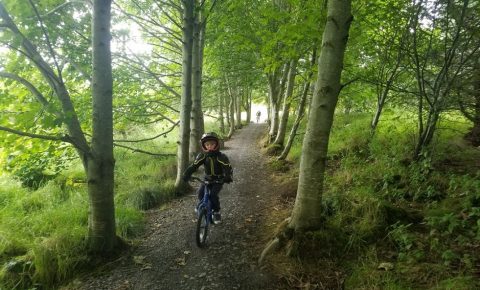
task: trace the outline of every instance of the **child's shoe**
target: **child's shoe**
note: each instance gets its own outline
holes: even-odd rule
[[[220,212],[214,212],[213,215],[213,223],[216,224],[220,224],[221,222],[221,216]]]
[[[201,202],[198,202],[194,209],[195,213],[198,214],[198,210],[200,205],[201,205]]]

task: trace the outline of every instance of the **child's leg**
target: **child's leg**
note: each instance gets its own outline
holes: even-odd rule
[[[222,184],[214,184],[211,189],[210,198],[212,206],[212,209],[217,212],[220,211],[220,203],[218,194],[222,188]]]
[[[198,189],[197,192],[199,202],[200,201],[203,199],[204,193],[205,185],[202,184]]]

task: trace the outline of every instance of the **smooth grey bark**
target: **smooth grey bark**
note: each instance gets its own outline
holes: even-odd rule
[[[186,185],[182,178],[183,173],[189,165],[190,121],[192,105],[192,52],[193,38],[194,16],[194,0],[186,0],[182,2],[184,7],[183,16],[183,21],[182,40],[183,44],[182,53],[183,57],[182,66],[182,91],[180,117],[179,137],[177,151],[177,175],[175,185],[178,191]]]
[[[229,131],[227,135],[227,138],[231,138],[235,130],[235,119],[234,115],[235,113],[234,102],[235,104],[234,96],[232,95],[230,95],[229,108],[228,119],[229,117]]]
[[[302,119],[305,114],[305,108],[306,106],[308,93],[310,89],[311,80],[313,75],[313,70],[310,70],[307,77],[300,99],[297,110],[296,118],[292,127],[286,144],[282,152],[277,159],[279,160],[283,160],[287,157],[292,145],[295,138]],[[312,53],[311,64],[312,69],[316,62],[316,52],[317,48],[315,47]]]
[[[225,76],[225,83],[227,87],[228,96],[229,104],[228,102],[227,115],[227,120],[229,128],[227,136],[227,138],[231,138],[235,130],[235,101],[234,94],[232,90],[228,76]]]
[[[320,229],[322,225],[321,212],[321,206],[329,138],[335,110],[341,86],[341,75],[345,50],[348,38],[349,27],[353,18],[351,14],[351,0],[329,0],[327,8],[327,19],[322,39],[322,45],[318,65],[318,76],[315,86],[306,132],[303,143],[297,194],[289,227],[297,232]]]
[[[202,106],[202,82],[203,60],[204,32],[205,26],[202,20],[201,10],[195,14],[193,38],[193,49],[192,69],[193,73],[192,78],[192,93],[193,105],[192,103],[190,142],[190,155],[193,159],[201,150],[201,148],[199,140],[204,132],[204,122]],[[196,6],[199,6],[198,0],[195,0]]]
[[[238,129],[242,128],[241,111],[242,113],[242,96],[238,93],[238,89],[237,87],[237,91],[235,94],[235,105],[236,125],[236,129]]]
[[[224,94],[220,94],[219,97],[219,114],[220,130],[223,135],[225,132],[225,127],[224,110]]]
[[[248,86],[246,97],[245,104],[244,108],[246,112],[246,122],[248,125],[251,121],[252,100],[252,89],[249,87]]]
[[[278,69],[268,74],[267,75],[269,86],[269,102],[270,106],[269,115],[270,128],[269,133],[269,143],[271,143],[275,140],[276,136],[279,126],[279,114],[281,98],[283,94],[283,90],[288,75],[289,67],[290,63],[288,62],[281,68],[283,69]]]
[[[272,143],[283,147],[285,139],[290,110],[295,80],[296,75],[297,59],[290,61],[290,65],[287,79],[286,90],[283,101],[282,116],[280,120],[279,126],[275,141]]]
[[[229,95],[228,115],[229,131],[228,135],[229,139],[233,134],[236,127],[236,123],[235,116],[236,109],[235,107],[236,103],[235,92],[234,92],[228,76],[225,76],[225,82],[227,87],[228,97]]]
[[[92,96],[93,102],[91,153],[88,159],[87,176],[90,206],[89,219],[89,241],[91,249],[95,251],[111,251],[116,245],[114,195],[114,172],[113,139],[113,87],[110,44],[111,37],[110,30],[111,8],[111,0],[95,0],[93,8],[92,43]]]

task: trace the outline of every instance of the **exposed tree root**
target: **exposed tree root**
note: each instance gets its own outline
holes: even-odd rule
[[[277,234],[275,236],[266,246],[262,252],[258,260],[258,264],[260,265],[264,262],[266,257],[274,251],[280,250],[286,246],[289,241],[293,238],[293,234],[294,230],[288,227],[292,218],[288,217],[280,224],[277,230]]]
[[[272,252],[276,250],[280,247],[280,239],[277,237],[274,238],[274,239],[269,242],[262,252],[258,260],[258,264],[261,265],[262,265],[266,256]]]

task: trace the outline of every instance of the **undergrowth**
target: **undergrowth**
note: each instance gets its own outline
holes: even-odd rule
[[[88,223],[88,198],[85,175],[80,161],[74,161],[63,165],[65,169],[37,189],[30,189],[21,185],[23,181],[6,174],[0,175],[0,289],[51,289],[72,278],[81,271],[87,270],[96,262],[87,253],[86,239]],[[115,151],[116,166],[115,173],[115,212],[117,235],[127,241],[132,241],[142,233],[145,224],[143,211],[168,201],[174,197],[175,156],[155,156],[137,153],[118,148]],[[137,148],[154,153],[174,153],[176,146],[174,133],[167,138],[137,144]],[[153,130],[139,130],[134,128],[127,133],[129,139],[141,139],[152,135]]]
[[[430,150],[416,163],[412,157],[416,136],[414,118],[405,114],[399,115],[386,111],[374,135],[369,128],[370,115],[360,113],[336,116],[330,140],[325,187],[323,194],[325,228],[312,234],[310,240],[318,246],[308,245],[310,255],[322,260],[329,257],[332,264],[340,265],[345,274],[343,288],[349,289],[479,289],[480,245],[480,150],[463,141],[463,134],[468,131],[467,124],[462,118],[454,115],[448,116],[442,120]],[[288,159],[294,162],[294,168],[289,173],[297,176],[301,146],[301,138],[295,142]],[[319,278],[312,274],[310,283],[319,285]],[[278,162],[274,161],[272,169],[285,172],[284,168],[278,169]]]

